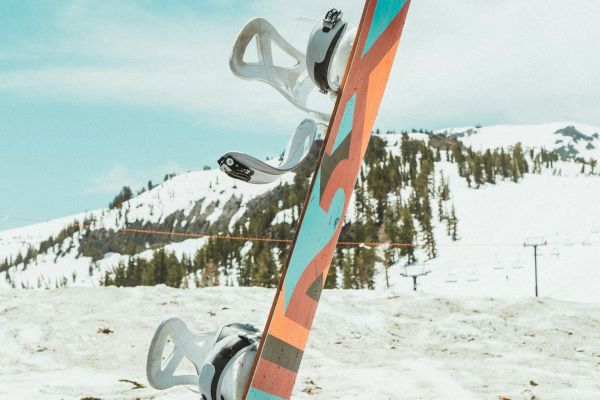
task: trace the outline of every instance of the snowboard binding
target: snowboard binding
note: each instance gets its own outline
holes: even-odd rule
[[[259,81],[269,85],[278,91],[294,106],[307,113],[313,118],[302,121],[289,141],[280,165],[271,165],[242,152],[230,152],[218,159],[219,168],[231,177],[251,183],[271,183],[284,174],[298,169],[307,160],[308,152],[315,141],[323,137],[331,114],[308,104],[312,93],[318,92],[328,95],[330,99],[335,99],[350,57],[356,31],[349,29],[341,11],[332,8],[315,27],[310,35],[305,54],[286,41],[268,21],[262,18],[256,18],[247,23],[240,33],[234,45],[230,59],[230,68],[233,74],[242,79]],[[273,44],[278,47],[297,62],[291,67],[284,67],[276,64],[273,57]],[[248,62],[244,61],[252,39],[256,39],[257,62]]]
[[[254,360],[262,331],[254,325],[237,323],[222,326],[218,331],[199,334],[191,332],[183,321],[177,318],[166,319],[158,328],[152,340],[147,359],[147,378],[152,387],[163,390],[180,385],[191,386],[198,390],[202,400],[240,400]],[[196,373],[176,374],[177,370],[186,360],[193,364]]]
[[[229,152],[222,156],[218,161],[221,170],[236,179],[242,180],[246,182],[263,184],[273,182],[282,175],[298,168],[308,161],[308,155],[313,144],[318,138],[318,132],[319,126],[311,119],[304,119],[297,128],[295,133],[290,139],[284,152],[282,160],[277,166],[271,165],[252,156],[238,152]]]

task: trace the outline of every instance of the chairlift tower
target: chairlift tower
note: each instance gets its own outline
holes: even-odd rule
[[[407,277],[411,277],[413,280],[413,291],[417,292],[417,282],[418,278],[424,276],[428,275],[431,271],[429,270],[425,270],[425,266],[422,264],[418,264],[411,267],[405,265],[404,270],[399,276]]]
[[[534,251],[534,259],[535,281],[535,297],[538,297],[538,278],[537,257],[538,255],[537,250],[538,246],[546,246],[548,242],[542,238],[528,238],[524,243],[524,247],[533,247]]]

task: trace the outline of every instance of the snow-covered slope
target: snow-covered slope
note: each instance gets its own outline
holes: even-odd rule
[[[19,252],[25,252],[30,245],[34,247],[49,237],[57,234],[68,225],[82,223],[85,218],[95,219],[90,228],[118,229],[124,227],[126,222],[139,221],[150,223],[158,223],[162,221],[168,216],[178,211],[188,215],[198,201],[203,201],[203,211],[210,208],[207,219],[214,222],[220,217],[224,207],[210,206],[216,204],[223,205],[234,195],[242,200],[238,215],[243,213],[245,204],[251,199],[272,189],[281,183],[277,182],[265,185],[253,185],[235,180],[217,170],[206,170],[185,173],[174,177],[153,188],[135,197],[126,203],[124,210],[118,209],[101,209],[68,217],[0,232],[0,259],[15,255]],[[178,224],[183,227],[190,221],[183,219]],[[289,176],[282,179],[290,179]]]
[[[552,300],[472,298],[437,297],[397,292],[325,290],[293,395],[293,399],[452,400],[510,399],[515,400],[597,400],[600,392],[600,307]],[[264,323],[274,290],[254,288],[221,288],[181,290],[159,287],[74,289],[42,291],[0,291],[0,364],[2,371],[0,382],[0,398],[4,400],[44,399],[161,399],[196,400],[199,396],[186,388],[157,391],[150,388],[145,377],[146,353],[155,328],[165,318],[176,314],[198,331],[214,330],[221,324],[236,321]],[[99,328],[108,328],[112,333],[102,334]],[[137,390],[132,381],[145,386]]]
[[[419,288],[425,292],[449,295],[463,295],[513,297],[534,295],[535,282],[533,248],[523,246],[528,239],[546,241],[549,245],[538,248],[539,291],[541,296],[575,301],[600,302],[600,213],[597,208],[600,203],[600,177],[579,175],[573,169],[570,176],[553,176],[550,170],[541,175],[531,174],[519,183],[504,181],[475,190],[469,189],[465,181],[458,176],[454,165],[442,162],[441,169],[449,179],[459,222],[459,241],[454,242],[445,234],[443,225],[437,225],[439,257],[410,267],[411,272],[432,271],[429,275],[419,278]],[[409,290],[413,281],[399,276],[402,267],[397,265],[389,271],[393,284]],[[379,287],[384,284],[381,274]],[[566,162],[564,168],[573,167]]]
[[[459,139],[467,146],[472,146],[474,150],[491,149],[498,147],[508,147],[520,142],[525,148],[538,148],[542,147],[549,151],[555,150],[566,157],[571,156],[583,157],[587,160],[591,158],[596,160],[600,159],[600,128],[579,123],[565,122],[557,122],[548,124],[532,125],[501,125],[478,128],[474,127],[444,129],[435,133],[443,133]]]
[[[65,228],[73,225],[80,226],[86,220],[91,220],[90,225],[85,226],[84,230],[118,230],[134,222],[141,225],[150,224],[160,224],[177,213],[181,216],[175,222],[175,229],[185,230],[186,226],[195,223],[198,215],[208,224],[214,223],[222,217],[230,201],[235,200],[237,209],[227,220],[231,226],[245,213],[247,202],[279,186],[281,182],[264,185],[253,185],[232,179],[218,170],[206,170],[187,173],[174,177],[126,202],[122,209],[102,209],[11,230],[0,232],[0,262],[26,253],[29,248],[36,249],[44,240],[57,235]],[[79,242],[77,234],[74,237],[50,249],[48,253],[40,255],[35,261],[17,269],[11,269],[16,287],[39,288],[52,288],[64,286],[97,286],[104,271],[110,270],[120,262],[126,260],[125,256],[109,252],[100,260],[93,265],[94,271],[89,271],[93,260],[89,257],[81,257],[78,250]],[[179,254],[192,254],[205,243],[205,239],[199,238],[167,245],[166,248]],[[5,273],[0,273],[0,287],[10,286]],[[285,176],[282,181],[292,180],[294,176]]]
[[[556,162],[552,170],[546,169],[540,174],[529,174],[520,182],[501,181],[475,190],[468,187],[464,179],[458,176],[456,164],[436,162],[436,180],[442,174],[448,179],[459,222],[459,241],[451,241],[445,233],[445,225],[436,221],[435,231],[438,244],[438,258],[409,268],[432,272],[419,280],[419,289],[431,293],[458,295],[492,295],[500,297],[531,296],[534,290],[533,249],[523,247],[523,242],[532,237],[543,237],[549,245],[539,249],[539,288],[542,296],[575,301],[600,302],[600,228],[600,214],[596,210],[600,200],[600,176],[581,172],[581,167],[573,162]],[[104,209],[0,233],[0,261],[26,252],[71,224],[91,220],[90,232],[111,232],[132,224],[143,226],[165,223],[177,231],[224,222],[230,226],[242,217],[251,201],[274,190],[280,184],[252,185],[230,179],[218,170],[191,172],[175,177],[125,203],[122,209]],[[8,274],[0,271],[0,287],[52,288],[66,286],[98,286],[102,275],[129,257],[114,251],[105,251],[97,262],[79,253],[79,235],[75,234],[26,265],[11,268]],[[443,131],[476,148],[509,147],[520,141],[525,147],[555,149],[561,146],[570,146],[586,159],[595,154],[600,158],[596,128],[574,123],[557,123],[534,126],[499,126],[495,127],[450,129]],[[206,239],[195,238],[165,244],[166,249],[179,254],[193,254],[206,243]],[[389,280],[392,287],[410,290],[413,282],[399,275],[404,271],[402,263],[390,268]],[[291,221],[297,210],[288,209],[278,212],[272,223]],[[391,151],[397,151],[400,135],[380,135],[386,140]],[[386,289],[384,271],[379,265],[377,289]],[[427,134],[412,134],[413,138],[428,140]],[[152,251],[147,245],[140,254],[148,257]],[[355,218],[352,202],[348,218]],[[292,175],[283,178],[289,182],[293,180]],[[193,233],[204,233],[198,228]],[[420,261],[426,258],[420,253]]]

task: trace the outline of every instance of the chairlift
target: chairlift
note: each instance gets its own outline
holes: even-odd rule
[[[401,276],[419,276],[428,274],[431,271],[425,271],[425,265],[423,264],[417,264],[413,265],[404,265],[403,270],[403,272],[401,272]]]
[[[430,274],[431,270],[425,270],[425,266],[422,264],[418,264],[413,266],[406,265],[403,267],[404,271],[399,276],[405,277],[412,278],[413,282],[413,291],[417,291],[417,278]]]

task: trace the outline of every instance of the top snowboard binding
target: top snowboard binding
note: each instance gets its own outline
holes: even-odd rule
[[[230,152],[222,156],[218,161],[220,168],[231,177],[253,183],[266,183],[273,182],[283,174],[296,170],[306,161],[310,149],[315,141],[321,139],[331,116],[330,113],[310,105],[308,100],[313,92],[327,94],[334,100],[340,87],[351,52],[356,32],[349,29],[341,11],[333,9],[326,14],[325,18],[316,25],[309,38],[306,54],[301,52],[284,39],[268,21],[262,18],[252,19],[242,30],[234,46],[230,60],[230,69],[237,77],[248,80],[256,80],[270,85],[282,94],[294,106],[308,113],[314,119],[306,119],[298,127],[290,140],[279,165],[271,165],[249,155],[238,152]],[[290,68],[276,65],[273,58],[273,48],[274,44],[297,62]],[[253,38],[256,38],[257,62],[245,62],[244,57]]]

